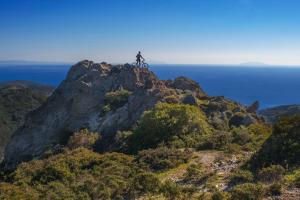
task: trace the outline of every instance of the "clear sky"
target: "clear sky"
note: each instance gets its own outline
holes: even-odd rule
[[[300,0],[295,0],[0,0],[0,60],[29,60],[74,62],[85,58],[97,61],[118,62],[132,62],[138,50],[141,50],[145,57],[152,62],[207,64],[236,64],[246,62],[263,62],[271,64],[279,64],[300,65]]]

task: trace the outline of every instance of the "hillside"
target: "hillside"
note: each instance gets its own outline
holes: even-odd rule
[[[54,87],[52,86],[47,85],[30,81],[22,80],[13,80],[15,81],[0,82],[0,89],[30,89],[32,92],[40,94],[46,96],[50,96],[54,90]]]
[[[2,160],[2,155],[4,148],[10,137],[13,132],[19,127],[23,124],[26,114],[40,106],[46,99],[51,93],[54,89],[50,87],[26,81],[12,81],[8,82],[0,83],[0,157]]]
[[[300,115],[300,105],[282,105],[284,106],[279,106],[262,110],[261,110],[257,113],[262,116],[266,119],[266,122],[270,123],[274,123],[281,117],[291,116],[296,115]]]
[[[136,124],[143,112],[151,108],[159,101],[173,103],[177,103],[181,102],[186,104],[197,105],[205,112],[213,127],[224,130],[228,129],[230,125],[237,125],[242,124],[249,125],[259,120],[255,114],[251,113],[247,113],[245,107],[221,97],[208,97],[196,82],[184,77],[180,77],[174,80],[164,81],[157,78],[154,73],[145,68],[140,68],[129,65],[118,65],[114,66],[103,63],[99,64],[85,60],[73,66],[70,70],[66,78],[49,98],[47,102],[37,110],[29,115],[25,122],[24,126],[15,133],[6,151],[5,160],[5,164],[7,168],[14,167],[18,162],[30,160],[41,155],[46,151],[57,145],[64,144],[72,133],[83,128],[86,128],[94,132],[98,132],[108,141],[114,137],[117,131],[124,131],[131,130]],[[101,148],[107,149],[110,142],[106,142]]]
[[[28,114],[23,126],[18,129],[7,146],[0,176],[0,199],[104,199],[136,199],[140,200],[153,199],[175,200],[192,199],[216,200],[221,199],[235,200],[294,199],[300,194],[299,187],[300,174],[299,169],[299,118],[282,120],[272,127],[266,124],[255,112],[258,107],[258,101],[248,108],[224,97],[208,96],[198,83],[186,77],[179,77],[173,80],[161,80],[147,68],[141,68],[127,64],[121,65],[100,64],[85,60],[73,65],[66,78],[41,107]]]

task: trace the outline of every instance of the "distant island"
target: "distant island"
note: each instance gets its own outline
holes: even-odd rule
[[[260,62],[245,62],[247,63],[242,63],[239,65],[248,66],[268,66],[268,64]]]

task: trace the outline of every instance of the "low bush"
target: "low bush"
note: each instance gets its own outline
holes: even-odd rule
[[[279,181],[279,183],[274,183],[270,185],[267,189],[267,194],[270,196],[276,196],[281,195],[282,191],[282,185]]]
[[[262,185],[258,184],[248,183],[244,183],[246,184],[241,184],[234,187],[230,192],[230,199],[233,200],[259,200],[263,199],[264,195],[264,190]]]
[[[137,196],[148,193],[155,194],[156,194],[160,191],[161,185],[160,181],[159,180],[154,174],[145,172],[147,173],[143,173],[139,174],[135,177],[134,178],[133,183],[134,193],[138,195]]]
[[[282,178],[285,172],[285,170],[282,166],[278,165],[271,165],[271,166],[264,168],[260,169],[258,175],[258,180],[265,183],[272,183],[276,181],[280,181]]]
[[[46,199],[121,199],[133,199],[144,193],[154,193],[158,192],[160,183],[158,179],[153,174],[141,170],[137,164],[133,161],[133,157],[124,154],[114,153],[99,154],[84,148],[77,148],[73,150],[67,150],[63,153],[52,156],[44,160],[38,160],[20,164],[16,170],[11,174],[8,182],[0,184],[0,199],[23,199],[27,200]]]
[[[243,127],[239,127],[241,128],[234,128],[232,132],[233,138],[233,142],[240,145],[244,145],[249,142],[251,141],[251,137],[247,128]]]
[[[254,178],[251,172],[247,170],[239,170],[237,171],[232,173],[229,178],[229,185],[235,185],[245,183],[249,183],[253,182]]]
[[[212,200],[225,200],[226,199],[226,195],[224,194],[225,193],[218,190],[214,192],[211,197]]]
[[[205,171],[203,170],[201,165],[199,164],[192,164],[189,166],[188,167],[184,176],[184,181],[195,183],[201,182],[208,178],[210,174],[209,171]]]
[[[18,200],[22,199],[27,200],[32,200],[30,199],[37,200],[39,197],[39,193],[34,189],[29,186],[20,186],[16,184],[12,184],[6,183],[2,182],[4,183],[0,183],[0,199],[3,200]]]
[[[293,171],[289,174],[285,176],[285,180],[289,186],[300,188],[300,169],[297,169]]]
[[[272,128],[270,126],[262,124],[258,124],[258,123],[256,124],[251,124],[251,125],[247,127],[247,129],[250,139],[248,142],[241,146],[242,150],[247,151],[255,151],[259,150],[266,140],[268,139],[272,132]]]
[[[73,149],[77,148],[82,147],[89,149],[92,149],[94,145],[99,138],[101,136],[97,133],[94,133],[90,132],[86,129],[83,129],[78,132],[76,132],[71,136],[70,137],[68,141],[67,146],[68,148]]]
[[[230,154],[237,154],[241,152],[241,148],[240,145],[236,144],[232,143],[234,144],[228,144],[225,150],[225,153]]]
[[[259,169],[264,166],[269,166],[273,164],[274,165],[278,164],[282,166],[292,168],[300,165],[300,161],[299,157],[300,153],[300,116],[293,116],[289,117],[283,117],[276,122],[273,127],[273,132],[269,138],[265,142],[257,153],[253,158],[250,163],[253,169]]]
[[[227,147],[232,141],[232,136],[230,132],[228,132],[216,130],[216,131],[212,132],[214,133],[208,137],[204,139],[204,142],[200,143],[197,149],[202,150],[206,149],[210,149],[225,150]]]
[[[170,169],[179,166],[180,164],[187,163],[191,157],[192,153],[190,151],[184,150],[172,149],[165,147],[159,147],[159,148],[140,151],[136,157],[136,161],[140,164],[144,165],[153,171],[162,171]]]
[[[232,142],[241,146],[241,149],[247,151],[257,151],[261,146],[267,139],[271,134],[272,129],[268,125],[260,124],[251,124],[250,126],[246,127],[242,126],[233,128],[231,132],[232,132],[233,139]]]
[[[161,193],[169,199],[177,199],[181,196],[183,191],[182,192],[182,187],[175,183],[169,180],[168,180],[162,185],[161,189]]]
[[[117,131],[116,135],[115,135],[112,143],[110,143],[110,149],[113,151],[124,152],[128,151],[128,138],[134,133],[131,131]],[[104,140],[103,142],[105,142]]]
[[[119,89],[121,90],[118,90],[106,93],[105,98],[105,112],[107,112],[111,109],[112,110],[114,110],[122,106],[128,102],[128,97],[133,93],[129,91],[124,89]]]

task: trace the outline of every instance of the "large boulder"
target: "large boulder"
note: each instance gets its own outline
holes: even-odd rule
[[[200,96],[206,96],[205,92],[203,90],[198,83],[193,80],[186,77],[180,76],[172,81],[168,81],[167,84],[168,87],[185,91],[186,90],[191,91],[196,93]]]

